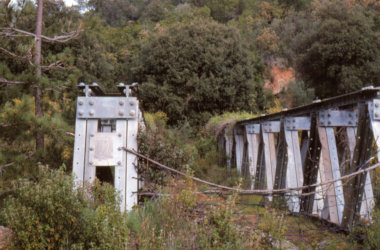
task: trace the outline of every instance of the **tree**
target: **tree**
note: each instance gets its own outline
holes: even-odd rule
[[[139,90],[139,94],[144,110],[149,111],[163,111],[169,116],[169,124],[175,124],[187,119],[192,124],[204,124],[211,115],[227,111],[248,110],[252,111],[261,108],[262,86],[255,78],[260,79],[262,73],[257,70],[258,65],[253,64],[246,48],[242,42],[239,33],[235,28],[207,20],[198,20],[193,22],[175,24],[163,30],[152,34],[148,42],[142,50],[139,63],[134,70],[135,80],[141,83]]]
[[[315,88],[317,97],[324,97],[351,92],[367,85],[375,85],[379,84],[380,67],[380,43],[378,33],[376,33],[372,15],[360,6],[349,6],[340,4],[340,2],[335,2],[326,5],[318,12],[319,21],[316,30],[306,37],[301,44],[300,49],[301,53],[298,58],[298,69],[306,83]]]
[[[61,150],[66,139],[60,139],[61,143],[57,142],[58,135],[62,135],[68,126],[57,111],[61,111],[60,106],[54,99],[56,96],[50,93],[51,90],[57,91],[61,84],[67,84],[67,74],[61,72],[71,67],[72,61],[70,50],[58,44],[67,42],[79,35],[80,28],[62,35],[55,36],[57,30],[65,30],[77,16],[67,14],[72,12],[66,10],[62,1],[49,1],[43,7],[43,1],[39,0],[36,5],[31,1],[18,1],[13,4],[6,2],[0,6],[0,11],[4,18],[0,22],[0,78],[1,108],[0,125],[1,129],[0,136],[0,163],[14,164],[35,155],[37,159],[42,160],[47,151],[51,153],[62,145]],[[45,133],[49,135],[48,142],[48,149],[44,146],[45,142],[44,137]],[[19,143],[22,137],[25,143]],[[46,35],[42,34],[43,27]],[[0,171],[4,167],[0,165]],[[35,146],[31,145],[34,140]],[[52,155],[59,153],[55,151]],[[30,105],[34,100],[34,105]]]

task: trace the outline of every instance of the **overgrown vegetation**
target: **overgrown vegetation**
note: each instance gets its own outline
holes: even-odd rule
[[[198,186],[188,180],[182,181],[142,160],[139,170],[146,183],[145,190],[177,195],[147,200],[143,206],[126,215],[118,212],[116,195],[112,187],[98,184],[86,188],[87,196],[80,190],[74,191],[72,181],[64,172],[71,173],[73,138],[66,135],[74,132],[75,98],[80,94],[75,86],[80,82],[97,82],[107,91],[115,91],[115,83],[139,81],[139,90],[135,93],[141,101],[147,129],[139,135],[140,152],[166,165],[220,184],[232,186],[243,183],[235,168],[227,172],[220,160],[215,136],[237,120],[253,118],[258,114],[278,112],[284,108],[307,104],[317,97],[323,98],[355,90],[367,85],[380,85],[380,65],[380,8],[377,0],[298,0],[294,1],[284,0],[99,0],[79,1],[77,6],[67,7],[62,0],[44,1],[42,28],[42,34],[46,36],[42,43],[40,65],[34,60],[38,52],[34,35],[36,31],[37,1],[18,0],[0,2],[0,223],[15,231],[17,238],[14,248],[136,248],[140,249],[165,248],[183,248],[230,249],[283,247],[288,233],[296,223],[274,209],[268,211],[244,209],[260,216],[259,222],[241,221],[236,202],[244,200],[233,195],[226,199],[193,195],[194,191],[208,190],[206,186]],[[276,62],[295,69],[295,79],[277,96],[263,87],[264,81],[272,78],[269,68]],[[352,233],[351,241],[368,248],[378,248],[379,219],[376,212],[373,225],[358,226]],[[80,26],[80,34],[63,42],[46,41],[46,37],[69,33]],[[311,247],[319,247],[317,242],[333,235],[329,233],[316,238]],[[45,147],[36,147],[38,135],[44,135]],[[347,243],[338,239],[329,246],[347,247]],[[299,236],[300,247],[308,246],[306,240],[302,241]],[[66,171],[58,168],[63,164],[67,166]],[[39,96],[36,89],[42,90]]]
[[[70,248],[79,249],[105,249],[109,248],[118,249],[124,248],[128,238],[128,230],[124,216],[119,209],[117,196],[114,190],[110,185],[97,182],[92,186],[81,189],[74,189],[73,178],[66,174],[63,167],[57,170],[51,170],[46,166],[39,166],[37,175],[32,178],[15,180],[11,188],[11,193],[6,199],[1,201],[2,207],[0,214],[0,224],[5,225],[15,232],[16,236],[13,247],[20,249],[48,249]]]

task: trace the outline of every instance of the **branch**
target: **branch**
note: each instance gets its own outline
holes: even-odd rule
[[[14,85],[18,85],[27,84],[26,82],[18,81],[8,80],[4,78],[0,78],[0,87],[10,86]]]
[[[0,47],[0,51],[1,51],[6,54],[12,57],[22,60],[26,61],[31,65],[33,65],[32,60],[31,48],[28,52],[27,55],[23,56],[18,55],[2,47]]]
[[[15,164],[15,162],[10,162],[12,163],[8,163],[4,165],[0,166],[0,175],[1,177],[4,168],[11,166]],[[25,160],[26,160],[33,157],[35,153],[36,152],[31,152],[33,153],[30,153],[25,156]]]
[[[63,43],[68,41],[76,37],[80,34],[81,30],[82,23],[80,23],[77,29],[66,34],[52,37],[41,35],[41,38],[47,41],[48,42],[58,42]],[[32,37],[37,38],[37,35],[33,33],[15,28],[11,28],[10,27],[6,28],[2,28],[0,34],[1,35],[8,37],[16,37],[21,36],[18,34],[23,34],[23,35]]]
[[[57,61],[48,65],[42,65],[41,68],[42,70],[47,71],[54,68],[59,69],[65,69],[63,62],[60,60]]]

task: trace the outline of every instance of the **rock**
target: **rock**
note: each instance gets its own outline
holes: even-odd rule
[[[15,237],[15,236],[12,230],[8,228],[1,226],[0,227],[0,249],[5,249],[10,248],[11,245]]]

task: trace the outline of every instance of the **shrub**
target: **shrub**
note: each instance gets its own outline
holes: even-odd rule
[[[147,44],[143,47],[138,65],[134,69],[136,81],[140,82],[139,93],[143,109],[151,112],[164,111],[169,117],[168,123],[172,125],[188,120],[191,125],[204,125],[213,114],[229,111],[247,110],[254,111],[262,108],[261,102],[263,91],[260,81],[255,76],[261,77],[261,64],[253,61],[248,52],[249,52],[236,28],[199,18],[188,23],[177,23],[152,34]]]
[[[166,124],[168,119],[165,113],[161,112],[158,112],[153,114],[149,113],[145,113],[144,115],[146,126],[146,130],[139,133],[138,138],[139,149],[140,153],[149,157],[167,166],[180,170],[184,170],[186,165],[191,165],[197,153],[195,147],[187,143],[192,133],[192,131],[186,124],[181,127],[177,128],[168,129]],[[168,174],[167,171],[158,168],[153,164],[141,160],[139,166],[140,166],[139,170],[140,174],[146,183],[157,184],[162,184],[166,183]]]
[[[104,248],[123,249],[127,238],[128,232],[123,214],[120,212],[114,189],[110,186],[97,183],[93,186],[85,189],[75,190],[72,177],[65,174],[63,168],[54,171],[40,165],[38,177],[32,180],[18,180],[13,185],[13,193],[4,200],[0,215],[0,223],[6,226],[15,232],[17,240],[14,247],[25,249],[36,248],[40,249],[81,248],[106,249]]]

